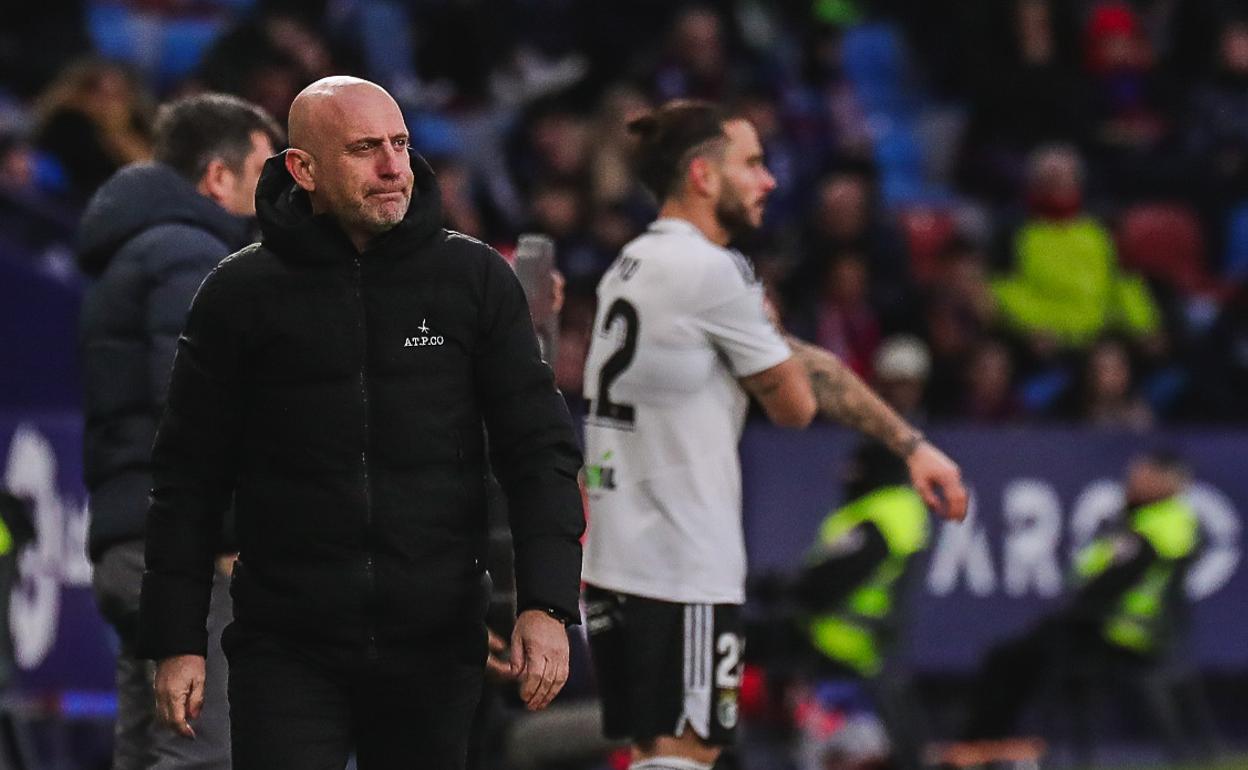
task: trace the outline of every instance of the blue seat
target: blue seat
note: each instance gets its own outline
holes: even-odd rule
[[[1224,278],[1236,281],[1248,280],[1248,201],[1243,201],[1232,209],[1228,216],[1226,232],[1226,248],[1220,272]]]
[[[87,28],[95,51],[105,58],[130,62],[136,59],[135,41],[140,37],[136,33],[133,15],[125,6],[108,4],[89,4],[87,11]]]
[[[216,19],[180,19],[164,23],[164,30],[158,76],[163,84],[171,84],[191,73],[199,64],[208,49],[221,33],[224,27],[223,21]]]
[[[857,84],[865,81],[898,83],[904,79],[906,71],[906,57],[902,43],[895,29],[889,24],[864,24],[849,29],[845,33],[842,44],[842,64],[847,76]]]

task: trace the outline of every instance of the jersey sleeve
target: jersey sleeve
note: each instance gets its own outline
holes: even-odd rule
[[[721,258],[713,260],[708,265],[699,293],[706,303],[695,316],[699,326],[726,361],[732,374],[739,378],[753,375],[780,364],[791,356],[791,350],[767,315],[764,305],[764,289],[742,256],[723,254]]]

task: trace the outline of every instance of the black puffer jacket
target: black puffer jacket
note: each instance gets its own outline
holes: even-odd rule
[[[121,170],[98,190],[84,214],[80,232],[79,264],[84,272],[96,279],[85,296],[80,323],[80,343],[85,385],[85,480],[90,496],[89,550],[95,560],[113,543],[142,539],[151,483],[150,456],[156,428],[164,404],[176,343],[197,287],[220,260],[249,241],[247,221],[231,214],[201,194],[183,176],[161,164],[137,164]]]
[[[584,520],[576,477],[581,460],[568,412],[540,355],[524,296],[514,273],[496,252],[476,240],[441,229],[437,190],[429,166],[413,155],[417,189],[405,220],[359,255],[332,219],[311,214],[307,196],[295,186],[278,155],[267,164],[256,196],[264,241],[225,260],[205,281],[194,302],[177,354],[168,404],[154,450],[155,487],[148,522],[147,567],[142,594],[141,649],[149,657],[204,652],[214,532],[233,492],[240,557],[234,576],[235,617],[245,626],[364,652],[462,631],[481,639],[485,609],[486,477],[491,465],[507,494],[516,551],[516,577],[520,606],[543,605],[576,615]]]

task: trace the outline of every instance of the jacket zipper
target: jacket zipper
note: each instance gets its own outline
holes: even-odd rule
[[[355,258],[356,295],[359,312],[359,323],[364,345],[362,352],[359,379],[361,397],[364,446],[361,452],[362,479],[365,508],[365,534],[366,556],[365,567],[369,594],[365,609],[365,618],[368,641],[367,652],[368,659],[377,659],[378,653],[374,616],[377,590],[373,548],[371,482],[369,470],[368,444],[370,440],[370,411],[368,377],[368,332],[366,311],[362,291],[362,263],[360,257]]]

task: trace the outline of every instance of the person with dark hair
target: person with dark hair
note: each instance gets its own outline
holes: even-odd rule
[[[804,638],[799,648],[815,693],[826,680],[856,679],[864,684],[887,735],[892,767],[916,770],[922,767],[922,723],[904,666],[895,659],[909,622],[908,593],[919,557],[929,545],[929,523],[923,502],[907,482],[907,467],[898,457],[877,442],[863,441],[853,452],[844,482],[844,503],[824,519],[802,567],[793,579],[765,578],[758,582],[774,582],[768,598],[791,602]],[[823,747],[808,744],[803,747],[823,760]],[[808,703],[822,711],[824,707],[816,697]]]
[[[966,731],[967,739],[981,741],[1008,737],[1015,728],[1022,711],[1041,684],[1063,670],[1146,667],[1172,650],[1180,620],[1185,569],[1198,550],[1199,526],[1195,511],[1183,496],[1192,472],[1182,458],[1167,449],[1142,453],[1130,462],[1125,478],[1125,512],[1076,554],[1073,575],[1073,595],[1064,607],[1048,616],[1023,635],[992,648],[981,667]]]
[[[152,667],[135,654],[140,587],[144,563],[144,519],[153,482],[150,455],[160,413],[164,407],[175,346],[196,288],[222,258],[249,241],[256,183],[265,159],[284,143],[278,124],[256,106],[226,94],[202,94],[168,104],[159,110],[155,131],[155,162],[126,166],[102,186],[91,201],[81,223],[80,267],[94,280],[85,297],[80,327],[80,344],[85,384],[85,482],[90,495],[89,551],[95,566],[93,581],[99,609],[121,638],[117,663],[118,713],[113,767],[122,770],[183,767],[228,768],[230,760],[224,661],[216,641],[230,616],[226,558],[214,585],[209,627],[213,637],[213,664],[196,741],[181,740],[156,725],[151,690]],[[218,538],[213,551],[226,555],[232,547]]]
[[[38,149],[54,157],[65,177],[67,201],[79,207],[113,174],[127,164],[149,159],[152,152],[152,131],[149,101],[138,78],[118,63],[87,56],[68,64],[39,96],[35,106],[36,125],[32,142]]]
[[[158,662],[154,683],[160,720],[184,737],[194,737],[202,708],[214,539],[232,502],[239,555],[232,574],[235,619],[225,631],[233,763],[236,770],[342,770],[353,751],[362,769],[462,767],[487,660],[487,480],[492,470],[504,491],[513,536],[517,609],[508,667],[529,709],[545,708],[568,680],[569,644],[565,625],[576,622],[584,514],[577,479],[581,459],[570,417],[541,354],[520,281],[502,257],[480,241],[444,229],[436,179],[425,160],[411,151],[403,114],[389,93],[369,81],[339,75],[318,80],[297,95],[289,112],[290,150],[267,161],[255,196],[263,239],[225,259],[205,280],[192,304],[174,363],[168,402],[153,448],[153,480],[140,617],[140,653]]]
[[[957,466],[889,407],[831,353],[783,336],[774,325],[751,265],[729,242],[761,226],[766,198],[774,187],[754,126],[705,102],[675,101],[629,125],[639,137],[638,175],[660,202],[660,216],[644,234],[626,245],[599,285],[597,315],[585,372],[585,391],[591,402],[586,425],[586,482],[592,516],[584,569],[587,622],[608,736],[631,739],[633,770],[709,769],[735,732],[742,660],[740,605],[744,602],[745,563],[738,443],[751,394],[774,424],[800,429],[820,413],[863,431],[906,460],[911,478],[930,507],[958,520],[965,514],[966,496]]]

